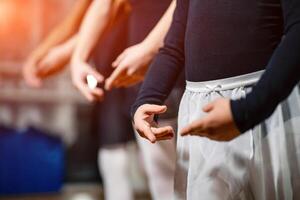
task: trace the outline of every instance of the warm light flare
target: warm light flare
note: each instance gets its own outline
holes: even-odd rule
[[[8,0],[0,0],[0,31],[2,28],[2,30],[6,28],[8,26],[12,19],[15,14],[16,8],[16,3],[15,5],[14,1]]]

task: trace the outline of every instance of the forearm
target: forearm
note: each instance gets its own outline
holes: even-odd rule
[[[34,56],[38,56],[39,57],[43,56],[47,53],[49,49],[67,40],[73,35],[77,32],[83,17],[89,5],[92,0],[78,0],[71,10],[69,14],[60,24],[55,27],[52,31],[36,49],[33,53]]]
[[[109,22],[111,11],[110,12],[112,1],[113,0],[95,0],[90,6],[81,26],[79,31],[77,43],[72,57],[72,61],[79,61],[83,62],[88,60],[90,54],[97,43],[102,33],[103,33]]]
[[[276,50],[269,63],[266,71],[256,86],[254,87],[252,92],[248,94],[245,98],[231,102],[232,113],[237,126],[242,133],[253,127],[270,116],[280,102],[287,98],[300,79],[300,55],[299,57],[300,49],[300,22],[299,24],[294,25],[285,38]]]
[[[64,49],[65,54],[68,59],[69,60],[70,60],[73,53],[75,49],[78,39],[78,35],[76,34],[62,44],[56,47],[60,48],[60,47]]]
[[[146,76],[146,78],[138,95],[138,97],[132,108],[132,117],[140,105],[147,104],[162,104],[167,97],[171,90],[173,88],[178,76],[184,67],[184,43],[186,27],[189,2],[188,0],[179,0],[176,8],[170,29],[166,37],[163,48],[161,48],[158,54],[155,58]]]
[[[163,16],[152,31],[148,34],[148,36],[144,39],[143,44],[145,44],[145,46],[149,48],[149,52],[154,55],[158,52],[159,48],[163,47],[164,39],[171,25],[173,16],[176,6],[176,0],[173,0],[171,4]]]

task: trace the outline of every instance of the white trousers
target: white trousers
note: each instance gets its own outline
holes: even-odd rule
[[[139,146],[141,152],[146,173],[151,194],[153,200],[171,200],[173,196],[174,190],[174,176],[175,170],[176,160],[175,139],[170,140],[166,141],[160,141],[154,144],[153,144],[148,141],[137,135],[138,146]],[[160,125],[165,126],[163,125],[168,125],[175,126],[177,119],[173,120],[160,120]]]
[[[104,187],[104,192],[105,200],[134,200],[134,194],[133,189],[130,182],[129,164],[129,160],[128,151],[126,147],[126,143],[121,145],[115,145],[105,148],[100,148],[98,155],[98,164],[100,172],[102,176]]]
[[[175,181],[175,195],[174,199],[183,200],[200,200],[198,199],[209,200],[252,199],[263,200],[300,199],[299,195],[300,149],[300,98],[297,100],[296,96],[300,97],[299,90],[293,93],[286,104],[285,109],[280,105],[270,119],[230,142],[219,142],[196,136],[178,137],[177,142],[177,161]],[[181,102],[178,119],[179,130],[183,127],[197,119],[205,115],[202,111],[202,107],[208,103],[219,97],[237,98],[245,95],[248,90],[247,86],[253,85],[257,81],[260,76],[261,72],[258,72],[242,76],[221,80],[197,83],[193,82],[187,82],[187,87]],[[293,107],[287,115],[287,109]]]
[[[151,195],[153,200],[171,200],[174,192],[174,177],[176,161],[175,139],[165,141],[161,141],[153,144],[137,135],[137,141],[141,154],[146,173]],[[98,163],[101,174],[103,178],[104,186],[105,200],[132,200],[134,197],[129,175],[129,163],[128,150],[125,143],[121,145],[116,145],[105,148],[100,148],[98,156]],[[170,125],[176,128],[177,118],[172,120],[160,120],[160,125]]]

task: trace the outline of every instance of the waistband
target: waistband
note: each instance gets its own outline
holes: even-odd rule
[[[232,90],[237,88],[249,86],[253,85],[258,81],[262,74],[263,74],[264,70],[263,70],[251,73],[233,77],[222,79],[209,81],[201,82],[196,82],[186,81],[186,90],[194,92],[202,92],[204,93],[213,91],[217,91]]]

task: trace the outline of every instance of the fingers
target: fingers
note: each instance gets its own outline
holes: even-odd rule
[[[127,72],[127,75],[130,76],[131,76],[137,71],[136,68],[132,67],[133,68],[129,68]]]
[[[52,69],[56,67],[54,63],[50,63],[47,61],[43,60],[39,63],[38,67],[37,72],[40,77],[46,77],[54,70]]]
[[[174,137],[172,136],[163,136],[165,137],[158,138],[157,141],[170,140]]]
[[[167,110],[167,106],[163,105],[162,106],[158,105],[148,104],[144,104],[146,105],[142,105],[144,106],[143,109],[144,110],[146,114],[150,115],[155,114],[161,114],[166,112]]]
[[[156,140],[163,140],[167,138],[169,139],[173,138],[175,133],[174,132],[173,128],[170,126],[164,126],[166,127],[155,128],[157,127],[152,127],[151,130],[154,134],[156,138]]]
[[[71,71],[72,73],[72,79],[73,83],[80,91],[89,101],[101,100],[103,98],[104,94],[103,90],[100,88],[89,88],[86,80],[88,75],[90,75],[94,77],[97,81],[99,83],[103,82],[104,78],[104,77],[89,65],[87,63],[81,62],[77,62],[79,63],[72,63]]]
[[[89,101],[91,102],[94,101],[94,97],[93,96],[90,92],[88,87],[84,85],[80,84],[79,84],[77,85],[76,85],[79,90],[88,100]]]
[[[104,77],[96,70],[93,68],[89,66],[90,67],[85,68],[87,69],[87,73],[94,76],[95,78],[98,82],[98,83],[102,83],[104,81]]]
[[[214,106],[214,102],[210,102],[212,103],[209,103],[202,108],[204,112],[209,112],[213,110]]]
[[[114,84],[119,77],[123,74],[125,74],[126,69],[122,67],[117,67],[119,68],[116,68],[108,79],[106,80],[105,87],[106,90],[111,90],[113,88]]]
[[[168,139],[172,138],[174,136],[174,132],[173,128],[169,126],[161,127],[156,127],[157,125],[153,120],[153,118],[154,114],[158,114],[166,111],[166,106],[160,106],[148,104],[147,104],[140,106],[137,110],[134,116],[134,125],[136,130],[137,130],[141,137],[147,138],[150,142],[154,143],[159,140]]]
[[[34,87],[41,87],[42,83],[40,78],[37,75],[36,68],[36,64],[32,61],[28,61],[23,68],[23,75],[26,82],[29,86]]]
[[[112,67],[115,68],[119,66],[121,62],[124,58],[126,55],[126,50],[122,52],[112,64]]]
[[[149,140],[151,143],[155,143],[156,142],[156,138],[154,134],[151,130],[150,126],[146,123],[144,122],[140,122],[144,124],[142,125],[136,129],[140,135],[142,137]]]
[[[98,100],[98,101],[103,99],[104,95],[104,91],[100,88],[96,88],[92,90],[90,90],[91,93],[94,97],[94,101],[97,100]]]
[[[157,141],[172,139],[174,136],[174,132],[173,128],[169,126],[157,128],[155,127],[144,126],[146,127],[138,129],[138,131],[142,137],[146,138],[147,139],[152,143],[154,143]]]
[[[104,95],[104,93],[102,89],[98,88],[96,88],[92,90],[85,84],[81,83],[82,84],[76,84],[78,89],[79,89],[79,91],[89,100],[87,101],[93,102],[97,100],[102,100]]]
[[[214,108],[214,102],[210,102],[212,103],[209,103],[202,108],[204,112],[206,112],[209,114],[204,117],[200,119],[193,122],[182,129],[180,133],[182,136],[191,135],[201,135],[202,132],[210,132],[209,130],[213,122],[213,120],[211,120],[212,115],[211,114]]]
[[[116,80],[113,85],[114,88],[129,87],[138,83],[139,81],[140,83],[143,79],[143,78],[136,76],[132,77],[134,76],[129,77],[127,76],[121,79]]]
[[[199,133],[205,131],[205,119],[201,119],[203,120],[197,120],[195,121],[183,128],[182,129],[180,132],[181,135],[184,136],[194,134],[198,132]]]

